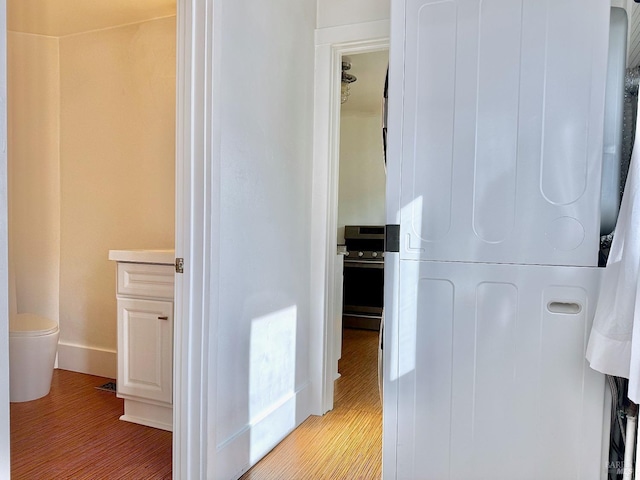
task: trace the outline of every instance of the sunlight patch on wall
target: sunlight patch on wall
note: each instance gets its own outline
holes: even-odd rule
[[[297,308],[295,305],[252,320],[251,328],[249,402],[249,414],[251,429],[251,438],[250,455],[252,464],[264,455],[281,439],[295,427],[296,414],[295,391]]]

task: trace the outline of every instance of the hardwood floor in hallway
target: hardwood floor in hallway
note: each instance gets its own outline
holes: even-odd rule
[[[94,389],[109,379],[60,370],[55,370],[51,393],[46,397],[30,402],[11,404],[11,446],[12,480],[49,480],[62,479],[85,480],[111,479],[134,480],[171,479],[171,433],[118,420],[123,410],[122,401],[113,394]],[[336,381],[335,409],[322,417],[310,417],[242,478],[253,480],[341,480],[373,480],[381,478],[382,424],[381,408],[377,382],[377,332],[346,329],[343,336],[343,356],[339,366],[341,377]]]
[[[347,480],[373,480],[381,478],[382,456],[382,413],[377,380],[377,360],[378,338],[377,332],[362,330],[344,329],[343,334],[343,351],[339,366],[340,377],[336,382],[334,409],[322,417],[312,416],[241,478],[245,480]]]
[[[134,480],[171,479],[172,457],[172,433],[118,420],[123,411],[123,401],[110,392],[99,391],[94,388],[106,383],[109,379],[60,370],[55,370],[50,394],[44,398],[28,402],[11,404],[11,480],[40,480],[71,479],[76,480],[119,479]]]

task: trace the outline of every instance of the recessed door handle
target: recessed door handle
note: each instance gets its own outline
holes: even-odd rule
[[[168,316],[160,316],[159,315],[158,320],[165,320],[165,321],[169,319]]]
[[[549,312],[553,313],[562,314],[569,314],[573,315],[578,314],[582,311],[582,307],[579,303],[571,302],[559,302],[555,301],[549,303],[547,307]]]

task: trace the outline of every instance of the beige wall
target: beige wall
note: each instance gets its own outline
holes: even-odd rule
[[[18,311],[37,313],[58,321],[60,232],[59,85],[58,39],[50,37],[8,32],[8,155],[10,252],[17,290],[16,296]]]
[[[115,265],[107,259],[109,249],[148,248],[174,248],[175,125],[175,16],[117,28],[64,37],[60,41],[61,101],[61,259],[60,292],[61,343],[116,350]],[[61,354],[61,366],[69,365]]]
[[[384,168],[382,134],[382,122],[381,113],[374,114],[353,112],[347,113],[343,112],[341,116],[340,133],[338,231],[338,244],[344,243],[344,225],[385,225],[385,186],[386,178]]]
[[[115,373],[116,328],[115,265],[108,260],[108,249],[149,248],[172,248],[174,244],[175,126],[175,16],[135,24],[56,38],[11,32],[9,56],[11,219],[10,231],[13,259],[17,273],[19,308],[59,319],[61,329],[59,363],[61,368],[100,374]]]

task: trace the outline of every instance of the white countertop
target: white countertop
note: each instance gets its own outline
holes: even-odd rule
[[[121,262],[136,263],[163,264],[173,265],[175,262],[175,253],[174,249],[154,250],[141,249],[137,250],[109,250],[109,260]]]

